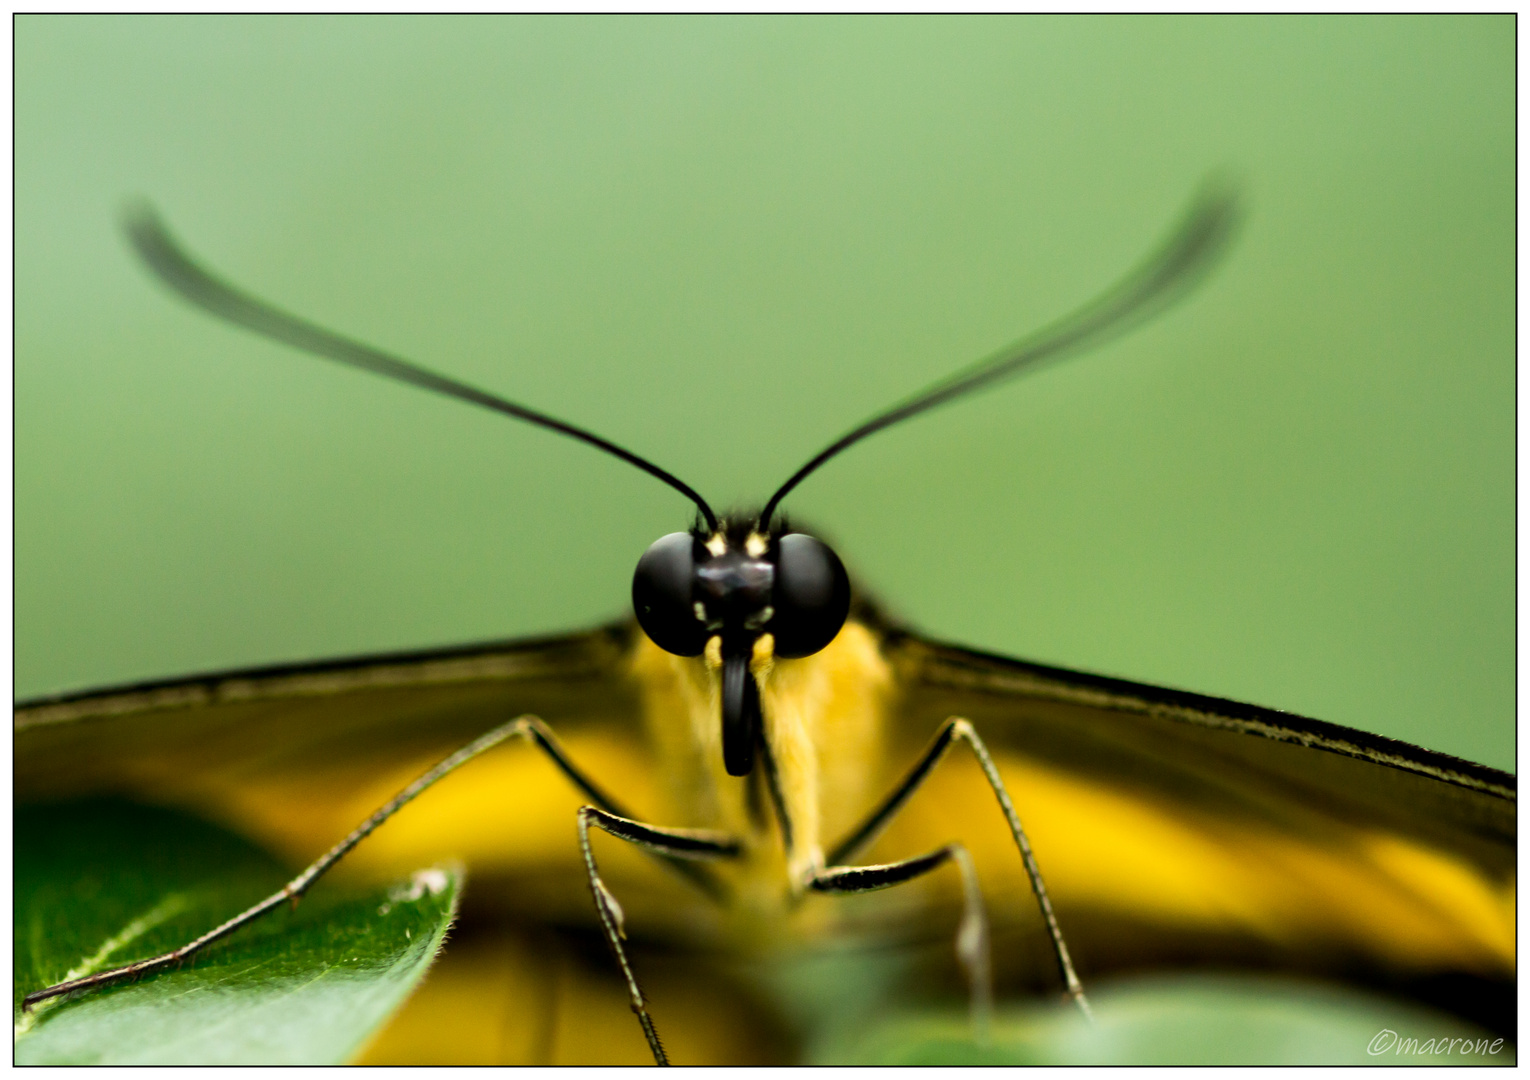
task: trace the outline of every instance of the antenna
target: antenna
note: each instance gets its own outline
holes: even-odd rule
[[[711,531],[717,529],[717,518],[703,498],[681,480],[651,462],[584,429],[436,373],[298,318],[231,286],[199,265],[181,248],[150,204],[138,200],[128,206],[123,215],[124,229],[137,252],[154,275],[188,301],[210,313],[262,335],[307,352],[496,411],[577,439],[635,466],[671,486],[695,503]]]
[[[1071,314],[941,380],[849,431],[807,462],[772,495],[760,516],[761,527],[767,527],[778,505],[802,480],[848,447],[877,432],[961,396],[991,387],[1008,378],[1037,368],[1046,362],[1101,343],[1158,313],[1190,290],[1224,250],[1240,215],[1239,191],[1227,178],[1213,177],[1204,183],[1178,224],[1159,247],[1112,287]]]

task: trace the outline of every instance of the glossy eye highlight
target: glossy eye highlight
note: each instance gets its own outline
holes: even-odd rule
[[[651,545],[640,559],[634,575],[632,590],[633,607],[640,626],[653,642],[665,651],[682,656],[697,656],[703,652],[708,636],[706,626],[697,616],[692,598],[698,542],[689,532],[677,532],[662,537]]]
[[[850,603],[849,579],[842,562],[828,545],[804,533],[787,533],[779,539],[773,597],[774,614],[767,627],[774,637],[776,655],[786,658],[804,657],[820,651],[834,639],[846,620]]]

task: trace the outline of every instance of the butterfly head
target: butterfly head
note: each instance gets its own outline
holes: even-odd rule
[[[762,528],[754,517],[721,520],[715,528],[668,534],[651,545],[638,562],[632,589],[635,614],[644,632],[662,649],[682,657],[707,654],[720,663],[724,762],[729,774],[742,777],[752,771],[755,748],[762,735],[758,689],[750,665],[762,659],[806,657],[820,651],[835,638],[849,613],[850,584],[842,562],[828,545],[805,533]]]

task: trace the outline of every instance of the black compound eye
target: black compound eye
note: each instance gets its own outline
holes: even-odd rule
[[[697,542],[691,533],[671,533],[654,542],[640,559],[635,572],[632,589],[634,611],[641,627],[654,643],[670,653],[685,656],[696,656],[703,652],[709,635],[705,626],[696,616],[692,598]]]
[[[788,658],[804,657],[820,651],[834,639],[847,617],[850,601],[850,588],[847,574],[838,556],[824,543],[806,534],[789,532],[779,540],[773,596],[774,614],[767,628],[775,638],[775,655]]]

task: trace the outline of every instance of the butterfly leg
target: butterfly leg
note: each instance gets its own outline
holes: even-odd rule
[[[442,760],[397,794],[343,839],[279,890],[205,934],[168,953],[50,986],[24,997],[24,1011],[41,1001],[74,991],[92,988],[134,978],[181,962],[285,903],[296,904],[305,892],[338,861],[411,800],[457,768],[510,738],[519,737],[528,739],[549,755],[557,767],[588,797],[612,813],[624,812],[571,762],[550,729],[538,717],[522,716],[493,730]]]
[[[593,897],[606,939],[620,967],[628,988],[632,1011],[637,1015],[657,1065],[669,1063],[645,1004],[645,1000],[622,943],[625,937],[623,910],[600,877],[589,839],[590,825],[669,860],[690,860],[735,857],[742,851],[739,841],[723,834],[705,830],[661,828],[644,824],[593,806],[584,806],[578,813],[578,834]]]
[[[871,844],[894,815],[901,809],[955,742],[964,741],[973,752],[998,802],[1016,844],[1049,935],[1058,967],[1067,993],[1086,1017],[1092,1019],[1092,1013],[1057,920],[1043,879],[1022,824],[991,756],[970,722],[964,718],[952,717],[944,723],[921,758],[880,805],[868,815],[862,825],[832,851],[827,860],[831,867],[837,867]]]
[[[815,872],[808,880],[807,888],[824,893],[854,893],[874,891],[900,884],[928,873],[949,861],[954,861],[961,873],[964,897],[964,911],[956,939],[957,956],[967,974],[971,991],[972,1022],[975,1035],[981,1041],[986,1040],[992,1015],[992,985],[988,921],[974,864],[965,846],[953,842],[928,854],[889,864],[853,867],[834,865]]]

